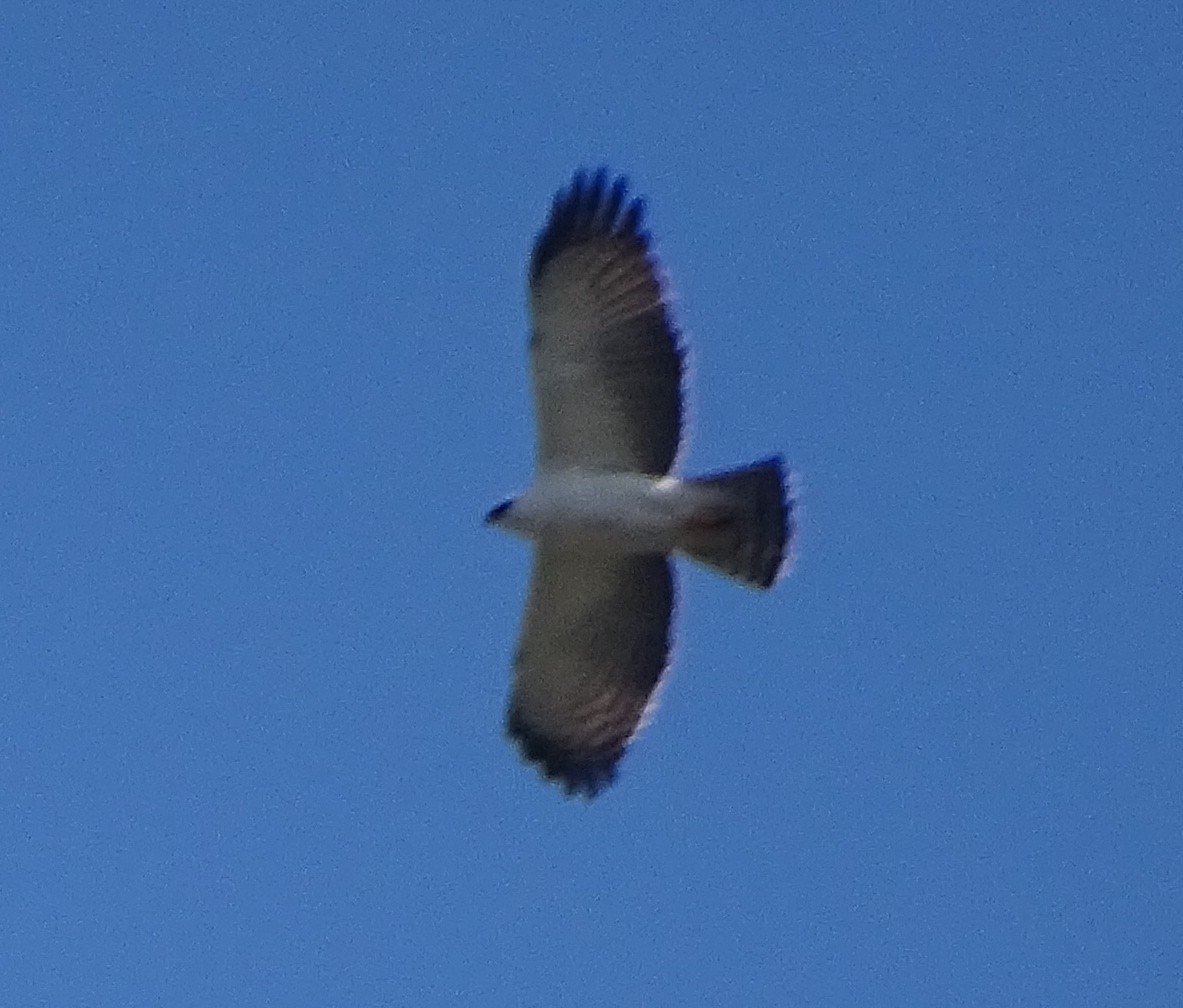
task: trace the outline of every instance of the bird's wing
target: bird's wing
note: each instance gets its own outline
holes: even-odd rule
[[[565,551],[554,545],[537,546],[531,588],[515,662],[515,676],[506,729],[529,761],[538,763],[544,776],[559,783],[570,794],[595,795],[613,781],[616,765],[640,725],[667,664],[673,594],[671,565],[661,556],[605,556]]]
[[[576,467],[664,475],[672,468],[680,442],[682,357],[647,234],[642,228],[643,204],[637,198],[626,204],[626,180],[621,178],[609,187],[603,170],[589,178],[577,173],[570,187],[556,196],[547,224],[537,239],[530,266],[531,352],[538,431],[538,468]]]

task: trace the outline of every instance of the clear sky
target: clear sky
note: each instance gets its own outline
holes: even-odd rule
[[[49,4],[6,4],[0,33],[0,1005],[967,1006],[1183,1005],[1183,352],[1182,17],[1176,4],[1002,5],[955,15],[939,4],[522,4]],[[800,559],[790,579],[765,596],[682,565],[676,662],[657,717],[625,759],[618,785],[588,805],[543,784],[501,736],[506,690],[529,567],[529,547],[481,525],[485,509],[530,482],[533,431],[525,355],[524,261],[553,194],[581,164],[626,172],[643,195],[692,354],[690,471],[708,471],[782,451],[800,475]]]

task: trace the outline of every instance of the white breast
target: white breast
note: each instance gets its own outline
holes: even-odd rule
[[[655,479],[638,474],[559,470],[545,473],[529,490],[515,501],[507,527],[531,539],[551,539],[572,545],[611,552],[638,553],[669,552],[674,546],[677,530],[687,510],[679,482],[671,478]]]

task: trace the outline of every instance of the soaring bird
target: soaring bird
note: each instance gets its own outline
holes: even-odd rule
[[[589,176],[581,171],[555,196],[548,220],[536,240],[529,266],[530,353],[538,434],[535,481],[524,493],[491,509],[486,522],[533,541],[535,553],[529,594],[515,660],[506,730],[528,760],[571,795],[594,797],[614,780],[618,763],[645,719],[668,663],[675,590],[669,555],[682,554],[752,588],[768,589],[787,565],[793,532],[792,505],[780,456],[698,478],[678,479],[673,472],[683,434],[683,354],[648,233],[643,228],[644,203],[628,197],[627,180],[601,170]]]

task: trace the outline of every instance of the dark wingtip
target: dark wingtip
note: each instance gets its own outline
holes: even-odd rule
[[[645,205],[641,198],[628,199],[628,179],[621,174],[609,185],[610,171],[604,166],[591,173],[581,169],[576,172],[570,184],[555,195],[546,225],[536,240],[531,260],[531,280],[537,278],[546,265],[563,249],[590,237],[608,235],[633,239],[647,246],[649,237],[642,229]]]
[[[545,779],[560,786],[568,797],[582,797],[589,800],[594,798],[614,782],[616,775],[616,766],[623,751],[610,755],[599,755],[591,758],[579,757],[534,730],[523,721],[516,711],[511,711],[508,718],[507,734],[518,746],[524,759],[528,762],[537,765]]]

